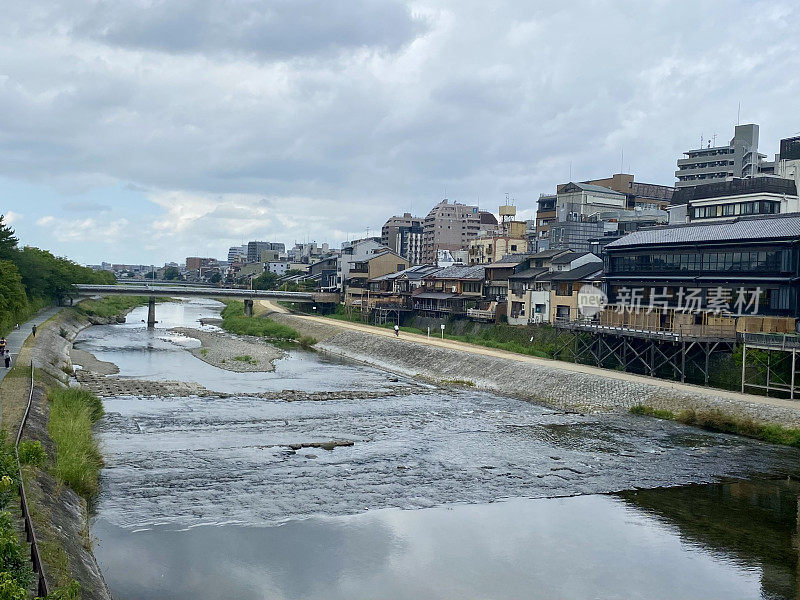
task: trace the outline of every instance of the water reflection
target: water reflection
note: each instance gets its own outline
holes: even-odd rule
[[[789,544],[796,525],[789,513],[798,506],[788,490],[779,491],[781,505],[767,508],[751,499],[776,494],[749,482],[753,494],[744,503],[733,487],[715,485],[607,496],[599,495],[555,499],[517,500],[482,505],[458,505],[417,511],[385,510],[338,518],[314,518],[272,527],[217,526],[176,530],[163,527],[133,533],[99,520],[93,527],[102,541],[96,553],[117,600],[161,598],[316,599],[386,598],[399,599],[491,598],[574,599],[597,598],[700,599],[795,598],[796,553]]]
[[[683,540],[711,551],[716,551],[745,567],[757,567],[762,573],[761,585],[763,598],[800,598],[800,570],[798,550],[798,534],[800,530],[800,484],[792,481],[770,482],[743,481],[714,485],[623,492],[617,495],[628,503],[677,527]]]

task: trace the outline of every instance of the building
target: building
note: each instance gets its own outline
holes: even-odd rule
[[[345,290],[345,305],[361,304],[368,299],[369,281],[387,274],[405,270],[409,267],[408,260],[393,251],[384,248],[379,251],[351,261],[348,271],[348,278]]]
[[[486,264],[496,262],[509,254],[523,253],[527,251],[528,243],[526,232],[527,228],[525,221],[515,221],[516,207],[512,205],[504,205],[499,207],[502,223],[491,226],[486,230],[481,230],[479,235],[469,242],[468,256],[470,264]]]
[[[275,274],[279,276],[285,275],[289,269],[289,263],[282,261],[269,261],[264,264],[264,270]]]
[[[772,177],[757,177],[748,179],[737,178],[717,183],[679,188],[673,197],[672,203],[668,208],[670,224],[679,224],[697,221],[705,221],[723,219],[740,216],[796,213],[800,211],[800,200],[795,180]]]
[[[424,220],[423,225],[423,237],[422,260],[425,264],[434,264],[437,259],[439,249],[452,251],[467,250],[471,239],[477,236],[484,220],[484,226],[491,225],[489,216],[482,214],[477,206],[463,204],[456,202],[450,203],[447,198],[442,201],[434,206]]]
[[[295,243],[293,247],[288,251],[287,256],[290,262],[309,264],[314,262],[320,258],[329,254],[330,250],[329,246],[326,242],[320,245],[315,242],[307,243]]]
[[[536,240],[531,250],[535,251],[546,250],[549,246],[549,230],[550,226],[556,219],[556,214],[557,194],[540,194],[537,204],[536,224],[535,231]]]
[[[401,216],[392,216],[383,226],[381,232],[381,244],[407,259],[413,265],[423,264],[423,218],[415,217],[409,213],[405,213]]]
[[[604,266],[601,258],[589,252],[578,252],[570,250],[549,250],[532,255],[524,269],[519,269],[508,277],[508,292],[507,317],[510,324],[518,325],[552,322],[556,319],[573,319],[577,317],[577,295],[583,284],[598,282]]]
[[[379,238],[371,238],[373,237],[342,243],[341,253],[337,261],[337,284],[339,289],[344,291],[349,283],[350,277],[350,271],[353,264],[363,262],[374,254],[389,250],[380,244]]]
[[[196,271],[201,272],[206,269],[219,269],[219,264],[217,260],[213,258],[187,257],[185,263],[185,269],[188,271]]]
[[[666,209],[676,188],[658,184],[639,182],[635,181],[635,175],[626,173],[617,173],[607,178],[596,179],[580,182],[586,184],[601,186],[626,195],[626,208],[630,210],[638,209],[642,210],[655,209]]]
[[[722,182],[737,178],[745,178],[774,173],[775,163],[763,161],[767,156],[758,153],[759,133],[759,126],[754,124],[736,125],[733,138],[727,146],[711,146],[711,141],[706,148],[702,147],[684,152],[684,158],[678,159],[675,174],[678,188],[700,184]]]
[[[465,315],[467,310],[476,306],[483,298],[483,292],[485,272],[484,267],[479,265],[475,266],[454,265],[442,269],[423,278],[423,284],[413,292],[411,300],[413,309],[432,316]]]
[[[776,158],[775,174],[779,177],[793,180],[798,190],[800,191],[800,136],[782,139],[780,143],[780,151]]]
[[[702,324],[703,314],[723,310],[721,300],[728,299],[726,309],[735,314],[749,314],[737,300],[745,300],[752,310],[757,303],[757,313],[762,315],[795,316],[798,310],[800,243],[800,214],[792,213],[695,222],[640,230],[606,245],[606,291],[610,303],[620,306],[627,302],[642,306],[655,305],[659,310],[660,319],[676,319],[676,311],[684,310],[681,318],[694,319],[690,323]],[[693,311],[687,311],[690,297]],[[659,323],[665,328],[671,324]]]
[[[260,241],[252,241],[247,244],[247,262],[265,262],[269,260],[277,260],[281,253],[285,253],[285,244],[281,243],[266,242]]]
[[[329,256],[310,264],[308,268],[309,278],[315,281],[319,289],[323,291],[329,291],[338,289],[338,268],[339,256]]]
[[[227,260],[228,263],[240,262],[244,262],[247,258],[247,245],[242,245],[240,246],[233,246],[229,248]]]

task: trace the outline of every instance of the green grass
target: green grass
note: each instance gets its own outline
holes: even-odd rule
[[[222,322],[221,326],[225,330],[233,334],[288,340],[296,340],[300,338],[300,334],[291,327],[276,322],[266,317],[244,317],[244,303],[239,301],[225,301],[226,306],[221,311]]]
[[[696,426],[708,430],[739,435],[760,440],[769,443],[800,448],[800,429],[787,427],[777,424],[760,423],[752,419],[731,415],[719,410],[706,410],[696,411],[692,409],[684,410],[676,415],[670,411],[657,409],[639,404],[630,409],[631,413],[676,421],[688,425]]]
[[[48,430],[56,446],[53,468],[53,473],[56,478],[70,487],[83,497],[88,499],[94,496],[99,488],[99,472],[103,462],[98,446],[92,435],[91,425],[103,415],[102,403],[95,395],[83,390],[71,388],[66,389],[54,388],[48,392],[48,399],[51,403]]]
[[[630,413],[639,415],[656,417],[657,418],[669,420],[675,420],[676,417],[674,413],[668,410],[656,409],[652,407],[641,404],[637,404],[630,409]]]
[[[81,301],[77,306],[77,311],[87,316],[94,316],[107,318],[121,315],[132,309],[143,305],[147,305],[149,298],[146,296],[111,296],[102,298],[98,300],[89,299]]]
[[[259,364],[257,360],[253,359],[253,357],[249,355],[240,355],[234,357],[233,360],[241,362],[244,362],[253,365]]]

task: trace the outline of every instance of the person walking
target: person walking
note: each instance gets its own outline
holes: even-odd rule
[[[32,332],[34,338],[36,335],[37,330],[37,326],[35,325],[32,326]]]
[[[11,363],[11,356],[10,352],[7,348],[4,352],[4,356],[5,368],[9,370]]]
[[[7,344],[6,338],[4,337],[0,337],[0,355],[1,355],[5,352]]]
[[[396,337],[399,337],[399,325],[396,324],[394,327],[394,332],[395,330]]]

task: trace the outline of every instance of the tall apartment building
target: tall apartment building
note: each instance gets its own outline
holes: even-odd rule
[[[685,157],[678,159],[675,174],[677,179],[676,188],[727,181],[737,178],[745,178],[774,173],[775,163],[765,161],[766,155],[758,153],[759,133],[759,126],[755,124],[736,125],[734,135],[727,146],[711,146],[709,141],[708,147],[684,151]]]
[[[452,251],[467,250],[471,239],[477,236],[478,232],[481,228],[482,216],[481,212],[477,206],[467,205],[456,202],[450,203],[446,198],[435,206],[424,219],[423,228],[423,240],[422,257],[425,264],[436,264],[439,249]],[[487,217],[483,216],[484,220],[488,221]]]
[[[270,257],[274,256],[274,253],[285,253],[285,244],[259,241],[252,241],[247,244],[247,262],[264,262],[263,255],[266,251]]]
[[[229,248],[227,261],[229,263],[238,262],[246,260],[247,256],[247,245],[242,245],[240,246],[234,246]]]
[[[392,216],[383,226],[381,232],[381,244],[408,260],[411,265],[418,265],[423,263],[423,218],[415,217],[409,213],[405,213],[401,216]]]

